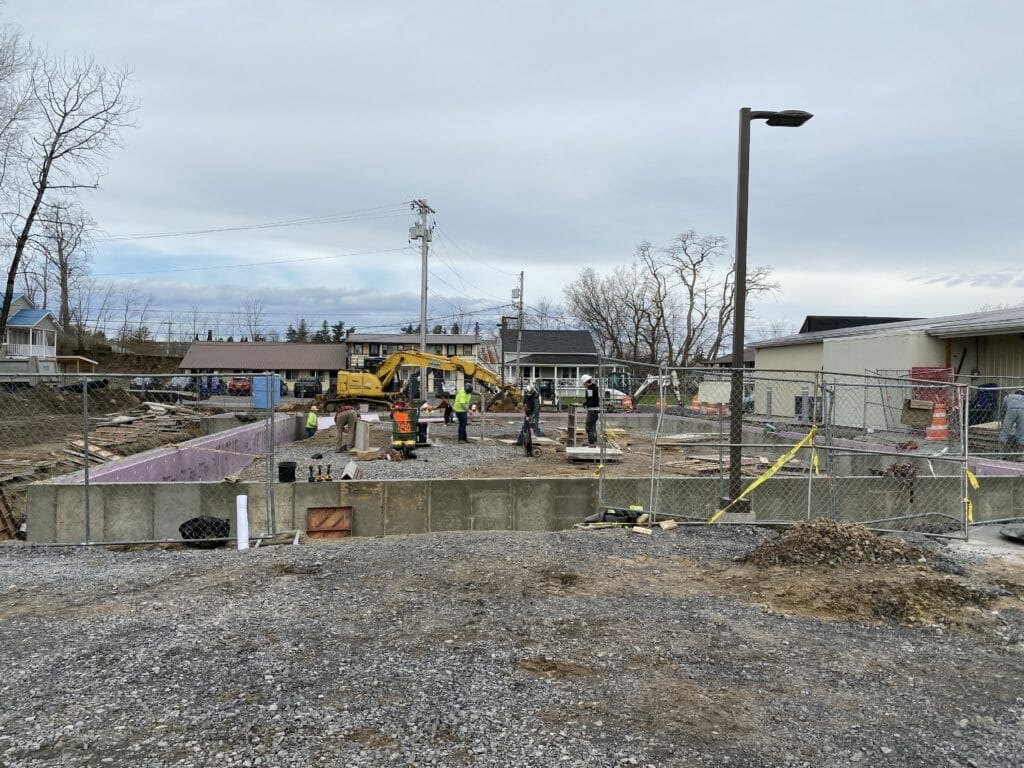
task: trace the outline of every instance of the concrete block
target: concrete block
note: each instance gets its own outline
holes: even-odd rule
[[[429,531],[448,531],[472,530],[472,508],[469,497],[472,487],[456,480],[432,480],[430,484]]]
[[[191,483],[172,483],[170,484],[154,484],[152,493],[153,513],[153,537],[159,540],[180,539],[178,527],[181,523],[200,514],[200,485]]]
[[[429,499],[432,492],[432,484],[440,481],[419,481],[390,480],[383,481],[384,495],[383,507],[384,513],[384,529],[385,535],[400,533],[423,533],[429,530],[451,530],[446,528],[434,528],[429,518],[428,510],[431,503]]]
[[[85,486],[59,486],[56,499],[56,541],[62,543],[79,543],[87,540],[85,507]],[[99,487],[93,486],[90,493],[88,539],[103,541],[103,507],[104,495]]]
[[[56,502],[58,486],[47,484],[31,484],[27,490],[26,506],[27,522],[27,532],[26,537],[28,542],[52,542],[57,541],[57,506]]]
[[[352,536],[381,536],[385,535],[384,514],[384,485],[382,481],[360,481],[340,483],[340,506],[351,506],[353,511],[352,530]]]
[[[154,511],[153,484],[133,484],[131,485],[111,485],[104,488],[105,499],[102,537],[102,541],[149,541],[156,538],[153,517]]]
[[[481,480],[474,482],[469,494],[471,519],[470,524],[471,530],[513,530],[513,499],[511,478],[498,480]]]

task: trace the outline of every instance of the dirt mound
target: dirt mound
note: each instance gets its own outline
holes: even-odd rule
[[[64,389],[44,384],[34,386],[13,391],[0,391],[0,412],[12,417],[28,417],[40,414],[82,414],[82,392],[71,388]],[[90,414],[111,413],[136,407],[140,401],[135,395],[120,387],[104,386],[96,386],[89,389],[88,396]]]
[[[841,566],[859,564],[898,563],[916,563],[925,556],[920,550],[904,542],[877,535],[861,525],[845,525],[830,520],[820,519],[799,523],[779,536],[760,545],[747,554],[745,561],[761,567],[777,565],[818,565]]]

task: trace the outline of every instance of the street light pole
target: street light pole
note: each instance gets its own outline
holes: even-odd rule
[[[745,107],[739,110],[739,132],[737,200],[734,275],[734,297],[730,392],[730,438],[729,497],[722,503],[734,503],[734,511],[743,511],[737,501],[742,489],[742,478],[741,471],[743,432],[743,380],[745,324],[747,235],[748,213],[750,124],[752,120],[765,120],[769,126],[799,127],[812,117],[810,113],[797,110],[773,111],[755,110]]]

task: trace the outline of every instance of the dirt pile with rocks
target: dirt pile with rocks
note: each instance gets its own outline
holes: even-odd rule
[[[782,565],[822,565],[837,566],[870,563],[878,564],[911,563],[923,561],[924,555],[921,550],[903,541],[878,535],[861,525],[842,524],[827,518],[799,522],[776,538],[762,544],[747,555],[746,562],[759,566]]]

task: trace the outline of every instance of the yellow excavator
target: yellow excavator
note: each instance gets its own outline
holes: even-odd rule
[[[502,383],[494,372],[472,361],[453,356],[449,357],[410,350],[390,354],[374,371],[338,371],[336,390],[324,397],[324,408],[329,414],[343,404],[355,405],[361,403],[386,407],[398,400],[406,398],[405,386],[398,376],[401,367],[413,366],[436,370],[462,373],[467,380],[474,379],[490,391],[485,401],[487,411],[510,412],[517,410],[523,399],[516,387]]]

